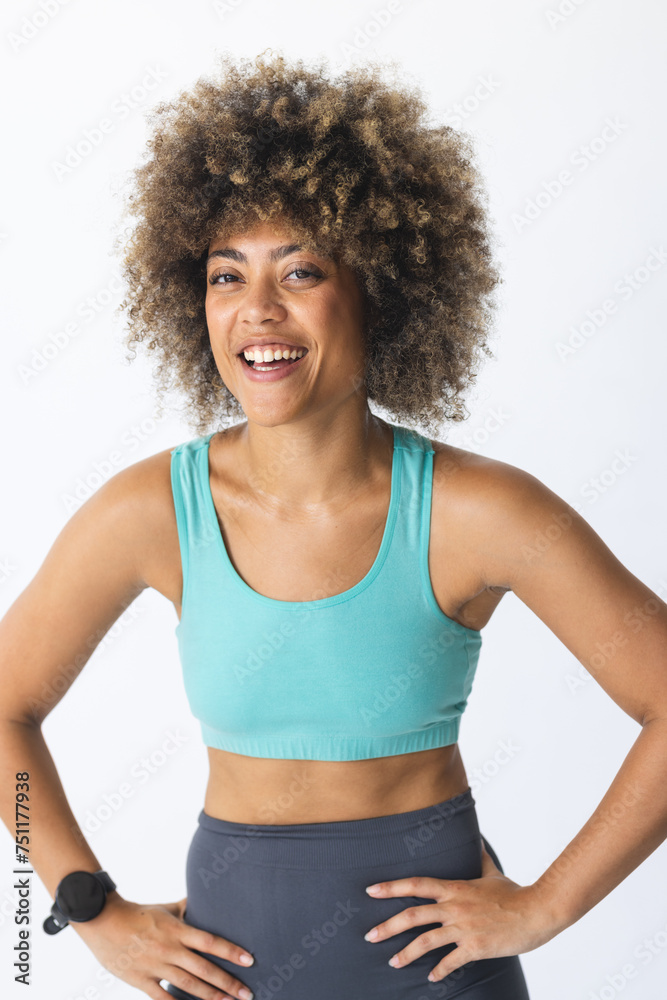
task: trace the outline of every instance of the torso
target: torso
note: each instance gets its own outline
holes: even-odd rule
[[[233,822],[287,824],[360,819],[425,808],[463,792],[470,786],[457,744],[413,753],[350,762],[255,758],[208,747],[210,771],[204,804],[205,813]],[[366,575],[376,556],[385,525],[390,490],[392,430],[381,420],[386,430],[388,463],[378,472],[376,490],[365,489],[363,498],[348,503],[338,516],[295,521],[273,511],[262,511],[242,483],[235,483],[232,458],[235,428],[213,436],[210,448],[211,490],[225,544],[235,570],[250,587],[275,600],[303,601],[330,596],[351,588]],[[484,587],[474,561],[465,550],[465,492],[466,474],[490,459],[432,440],[435,453],[429,559],[431,580],[437,603],[447,616],[478,631],[488,622],[505,589]],[[172,601],[179,616],[182,585],[181,559],[170,481],[170,449],[152,458],[165,465],[160,488],[164,496],[164,520],[156,535],[154,557],[144,576],[146,583]],[[260,540],[270,533],[272,541],[270,561]],[[331,552],[337,552],[336,567],[332,573]]]

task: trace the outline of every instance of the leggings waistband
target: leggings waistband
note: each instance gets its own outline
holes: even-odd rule
[[[469,787],[465,792],[431,806],[405,812],[356,820],[298,824],[250,824],[235,822],[211,816],[202,809],[197,819],[202,836],[213,834],[220,837],[220,845],[212,845],[225,857],[225,852],[243,856],[247,863],[289,868],[350,868],[397,863],[408,857],[423,857],[460,846],[480,836],[474,797]]]

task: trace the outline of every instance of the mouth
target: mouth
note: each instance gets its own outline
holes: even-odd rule
[[[289,357],[271,361],[260,361],[250,360],[246,358],[243,350],[237,355],[241,361],[248,367],[257,371],[271,371],[289,367],[301,360],[308,354],[308,348],[299,348],[298,350],[303,352],[302,356],[293,358]]]

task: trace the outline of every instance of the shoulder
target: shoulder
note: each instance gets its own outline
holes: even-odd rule
[[[148,507],[159,507],[164,500],[166,486],[170,493],[171,474],[171,453],[178,445],[174,445],[120,469],[99,488],[94,496],[98,498],[100,503],[123,505],[128,509],[144,510]]]
[[[434,451],[433,470],[432,520],[446,522],[448,535],[454,539],[463,556],[478,565],[480,576],[490,585],[511,587],[512,575],[518,564],[525,564],[530,552],[538,551],[544,544],[548,545],[573,525],[585,525],[584,519],[563,499],[536,476],[523,468],[429,438]]]
[[[171,484],[171,453],[178,445],[174,445],[119,470],[101,485],[73,516],[81,521],[88,519],[98,530],[116,538],[118,546],[130,553],[145,583],[151,586],[154,569],[171,551],[177,538],[177,524]]]
[[[535,475],[515,465],[433,439],[427,439],[434,449],[433,472],[433,492],[446,493],[449,499],[463,498],[469,503],[497,502],[501,495],[510,501],[513,496],[524,501],[532,494],[536,496],[547,488]]]

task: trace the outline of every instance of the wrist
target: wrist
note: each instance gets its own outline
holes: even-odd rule
[[[117,889],[116,884],[106,871],[100,869],[94,872],[83,869],[70,872],[61,879],[56,888],[55,899],[50,913],[43,923],[43,930],[50,935],[59,933],[70,924],[87,923],[99,915],[104,910],[108,894]]]
[[[99,934],[104,935],[111,924],[116,920],[118,913],[124,910],[129,905],[127,900],[116,890],[107,892],[105,903],[99,914],[87,921],[70,921],[69,924],[82,938],[93,937]]]
[[[562,899],[558,897],[554,891],[554,886],[546,883],[541,878],[525,887],[544,932],[549,936],[545,940],[551,939],[575,922],[577,918],[571,915]]]

